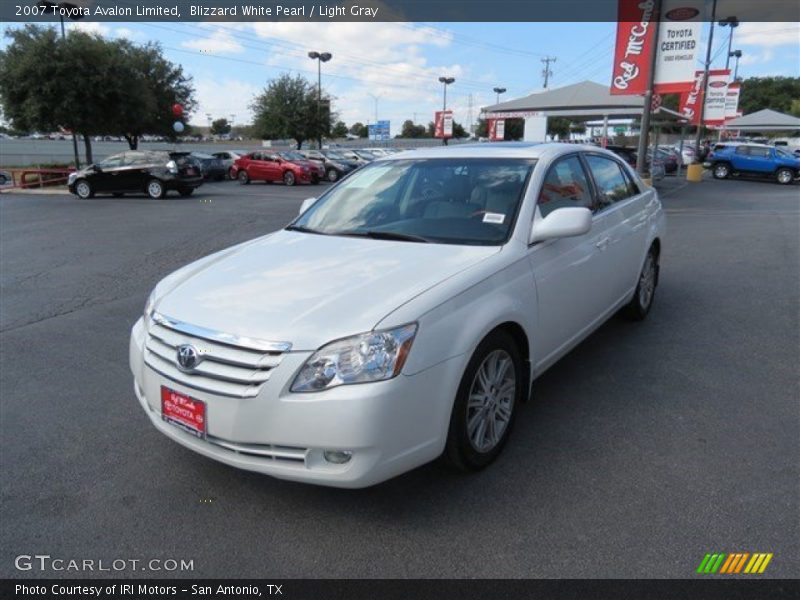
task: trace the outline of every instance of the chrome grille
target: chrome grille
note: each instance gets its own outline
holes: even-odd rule
[[[207,436],[207,441],[221,447],[239,454],[264,458],[280,461],[290,462],[296,464],[304,464],[307,452],[306,448],[273,445],[271,444],[250,444],[236,443],[211,436]]]
[[[283,342],[271,342],[227,334],[187,324],[154,312],[149,319],[145,361],[150,368],[167,378],[192,388],[220,395],[242,398],[253,397],[257,395],[262,384],[269,380],[272,370],[280,364],[284,355],[291,348],[291,344]],[[177,348],[185,344],[190,344],[196,348],[201,360],[193,369],[187,372],[179,367],[177,360]]]

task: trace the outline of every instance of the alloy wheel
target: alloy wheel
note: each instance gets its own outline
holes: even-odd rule
[[[76,188],[76,192],[79,197],[83,199],[88,199],[91,195],[91,187],[86,181],[82,181],[77,184]]]
[[[656,264],[652,251],[647,256],[640,276],[639,285],[639,303],[643,309],[647,309],[652,301],[655,289],[656,269]]]
[[[502,439],[504,433],[510,422],[516,396],[516,375],[512,357],[505,350],[496,349],[486,356],[477,371],[470,390],[467,405],[467,435],[473,449],[481,453],[491,452]]]

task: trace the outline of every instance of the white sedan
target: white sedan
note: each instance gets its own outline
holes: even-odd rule
[[[453,465],[466,470],[481,469],[497,458],[508,438],[519,404],[528,399],[534,379],[619,310],[639,321],[650,312],[657,283],[666,220],[657,193],[612,153],[590,146],[507,143],[418,150],[376,160],[303,205],[300,216],[286,228],[205,257],[169,275],[156,286],[131,334],[130,359],[136,397],[155,427],[180,444],[223,463],[285,479],[342,487],[371,486],[444,455]]]

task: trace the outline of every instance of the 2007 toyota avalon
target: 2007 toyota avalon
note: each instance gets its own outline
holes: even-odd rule
[[[167,276],[155,288],[131,334],[130,359],[136,397],[154,425],[167,436],[198,453],[233,466],[291,480],[343,487],[363,487],[375,484],[442,456],[458,468],[477,471],[494,461],[508,440],[519,404],[527,400],[534,379],[617,311],[639,321],[649,313],[657,284],[665,221],[658,195],[615,155],[597,148],[563,144],[506,144],[423,149],[376,160],[302,205],[300,216],[284,229],[207,256]]]

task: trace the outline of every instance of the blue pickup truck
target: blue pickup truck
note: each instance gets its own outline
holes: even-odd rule
[[[711,169],[714,177],[718,179],[724,179],[731,176],[746,175],[772,178],[780,184],[789,184],[800,177],[800,159],[785,150],[764,144],[717,144],[707,158],[704,166]]]

